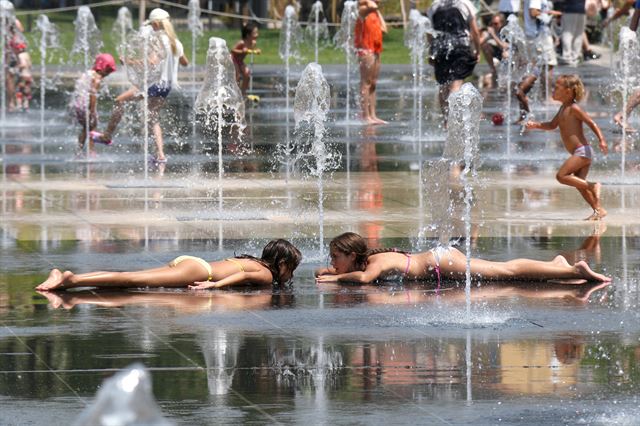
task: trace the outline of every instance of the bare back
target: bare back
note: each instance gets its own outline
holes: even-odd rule
[[[209,263],[212,269],[212,281],[218,281],[238,272],[259,273],[265,274],[265,279],[270,285],[273,280],[272,272],[266,267],[255,260],[244,258],[231,258],[225,260],[210,262]]]

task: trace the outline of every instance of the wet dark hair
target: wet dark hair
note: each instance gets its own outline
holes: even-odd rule
[[[364,270],[366,269],[368,257],[375,254],[390,252],[407,253],[393,248],[383,248],[369,249],[365,239],[357,233],[350,232],[346,232],[332,239],[329,245],[330,249],[334,249],[345,254],[356,253],[356,270]]]
[[[280,265],[284,263],[288,270],[293,272],[301,262],[302,256],[301,252],[292,244],[286,240],[282,239],[277,239],[271,241],[264,247],[260,258],[246,254],[235,257],[254,260],[267,268],[272,274],[274,283],[281,285],[286,285],[280,273]]]
[[[255,22],[251,21],[249,21],[241,27],[241,38],[244,39],[251,35],[251,34],[255,28],[258,28],[258,26]]]

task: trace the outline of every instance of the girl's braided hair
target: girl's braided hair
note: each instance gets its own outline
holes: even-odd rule
[[[329,247],[345,254],[356,253],[356,270],[362,270],[366,269],[368,257],[376,254],[389,252],[408,253],[394,248],[383,248],[369,249],[365,239],[357,233],[350,232],[346,232],[334,238],[330,243]]]

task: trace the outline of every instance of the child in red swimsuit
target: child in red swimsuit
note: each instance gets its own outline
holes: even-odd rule
[[[248,53],[260,54],[261,50],[256,47],[259,34],[257,25],[251,21],[241,27],[241,33],[242,39],[238,41],[231,51],[232,58],[236,72],[236,79],[241,89],[243,96],[245,96],[249,85],[250,77],[250,71],[244,61]]]
[[[387,122],[377,117],[376,112],[376,98],[375,91],[380,69],[380,54],[382,51],[382,45],[383,33],[387,32],[386,24],[379,10],[378,4],[379,0],[359,0],[358,6],[359,18],[356,23],[355,28],[355,36],[354,43],[359,57],[360,65],[361,81],[360,85],[361,99],[362,119],[369,124],[384,124]]]

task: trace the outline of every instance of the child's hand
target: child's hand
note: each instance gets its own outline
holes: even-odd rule
[[[608,146],[606,142],[607,141],[603,139],[599,141],[599,146],[602,152],[606,155],[608,154]]]
[[[338,282],[338,278],[337,275],[321,275],[316,277],[316,281],[317,283],[326,282]]]
[[[209,281],[197,281],[193,283],[194,284],[187,287],[191,290],[200,290],[204,289],[215,288],[217,287],[215,282]]]
[[[526,123],[525,124],[525,128],[528,129],[538,129],[540,124],[539,122],[529,121]]]

